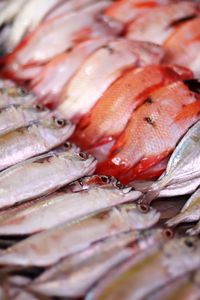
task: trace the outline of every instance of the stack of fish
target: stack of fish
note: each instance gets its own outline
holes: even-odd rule
[[[39,0],[1,0],[0,7],[1,80],[0,86],[0,299],[52,299],[57,296],[65,299],[114,300],[200,299],[200,188],[200,69],[200,5],[197,1],[153,0]]]

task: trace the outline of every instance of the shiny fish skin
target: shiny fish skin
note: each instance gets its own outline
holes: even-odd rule
[[[3,8],[0,13],[0,25],[3,25],[4,23],[8,23],[17,15],[21,8],[24,4],[27,1],[25,0],[16,0],[18,1],[9,0]]]
[[[160,191],[167,186],[171,184],[175,185],[178,184],[197,179],[200,175],[199,165],[200,157],[200,120],[196,124],[191,127],[178,144],[171,157],[168,163],[165,173],[161,176],[159,180],[152,185],[149,189],[147,193],[142,200],[143,203],[149,203],[155,198],[156,198]],[[189,186],[190,190],[190,184]]]
[[[109,187],[92,187],[88,190],[72,193],[74,192],[68,192],[64,190],[36,200],[30,201],[15,208],[8,209],[8,212],[3,212],[2,219],[0,214],[0,235],[29,234],[51,228],[65,222],[69,223],[77,219],[110,207],[127,202],[134,201],[140,197],[142,193],[135,191],[131,191],[129,187],[121,190],[111,186]]]
[[[52,229],[36,234],[6,250],[1,252],[0,259],[0,265],[8,265],[12,264],[22,266],[34,265],[35,266],[47,266],[57,262],[59,260],[64,257],[85,249],[93,243],[113,235],[135,229],[142,229],[150,227],[157,222],[159,218],[159,214],[153,209],[146,214],[141,213],[138,209],[136,205],[126,205],[121,207],[111,209],[93,216],[76,221],[70,224],[62,224]]]
[[[200,219],[200,189],[198,189],[187,201],[183,207],[180,213],[168,221],[167,224],[169,226],[175,226],[181,223],[188,222],[192,222],[199,221]]]
[[[87,59],[78,72],[71,80],[63,94],[63,101],[58,108],[64,116],[77,120],[91,109],[106,90],[115,80],[121,76],[123,72],[131,67],[143,66],[159,62],[163,56],[163,50],[157,45],[144,42],[136,42],[125,39],[118,39],[107,44],[107,46],[103,47],[98,50]]]
[[[16,106],[12,105],[0,110],[0,135],[2,135],[19,128],[28,126],[31,122],[39,120],[48,116],[51,113],[46,109],[41,108],[43,107],[37,106],[28,107],[22,106]]]
[[[38,197],[50,193],[75,180],[85,175],[93,173],[96,165],[96,161],[92,156],[87,157],[82,154],[79,155],[76,150],[66,150],[62,147],[61,149],[55,150],[43,155],[25,161],[19,164],[9,168],[0,173],[0,207],[10,206],[16,203]]]
[[[166,243],[159,249],[153,249],[153,251],[149,251],[149,255],[136,262],[134,258],[112,272],[100,282],[99,286],[93,289],[86,298],[88,300],[119,300],[133,300],[131,299],[138,300],[144,299],[147,295],[173,281],[177,278],[199,268],[200,266],[200,241],[195,238],[175,238]]]
[[[58,146],[65,141],[70,137],[74,130],[74,125],[70,122],[64,119],[56,119],[53,117],[51,118],[37,121],[27,127],[18,129],[14,131],[10,132],[5,135],[0,136],[0,146],[1,150],[0,165],[0,171],[22,161],[37,155],[39,155],[52,149]]]
[[[5,85],[3,84],[2,88],[0,85],[0,109],[7,107],[11,105],[33,105],[36,101],[36,97],[32,93],[21,87],[13,86],[8,86],[6,83]]]
[[[164,234],[161,233],[162,230],[152,230],[144,234],[140,232],[135,232],[135,231],[119,235],[109,238],[106,240],[90,247],[89,249],[72,256],[65,258],[45,272],[30,285],[29,289],[42,294],[51,296],[70,297],[76,298],[84,296],[91,286],[92,286],[99,280],[111,269],[120,263],[136,255],[141,251],[148,251],[149,248],[164,241]],[[92,277],[91,274],[91,269],[92,271]]]

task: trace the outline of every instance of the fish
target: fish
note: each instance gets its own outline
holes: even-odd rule
[[[62,258],[66,256],[71,255],[87,248],[92,244],[98,241],[100,241],[113,235],[129,231],[130,230],[140,230],[151,227],[159,220],[159,213],[152,208],[146,215],[139,211],[136,204],[127,204],[127,205],[116,207],[75,221],[71,223],[65,223],[53,228],[36,234],[14,245],[14,246],[0,252],[0,265],[31,266],[48,266],[57,262]]]
[[[76,150],[67,148],[66,149],[64,144],[63,146],[50,152],[27,160],[11,167],[5,170],[0,173],[0,208],[7,207],[23,201],[39,197],[51,193],[69,183],[85,175],[89,175],[94,172],[96,165],[96,159],[81,152],[77,152]]]
[[[127,233],[108,238],[108,239],[97,244],[91,245],[89,249],[63,259],[55,265],[50,268],[29,285],[29,289],[44,295],[76,298],[83,297],[91,287],[95,285],[103,276],[115,266],[136,255],[141,251],[148,251],[148,248],[160,243],[165,240],[162,230],[150,230],[147,232],[141,232],[137,233],[132,231]],[[93,270],[92,277],[91,274],[91,270]]]
[[[199,169],[198,167],[199,163],[199,159],[200,127],[200,120],[191,127],[180,141],[174,151],[169,160],[165,173],[160,177],[158,181],[152,184],[145,195],[141,201],[144,204],[150,204],[152,200],[156,198],[160,191],[166,187],[170,187],[171,184],[175,189],[177,184],[181,186],[184,182],[186,186],[186,191],[183,193],[190,193],[194,191],[198,187],[199,179]]]
[[[7,43],[7,47],[9,51],[13,50],[21,40],[26,33],[32,31],[37,27],[48,12],[52,9],[57,5],[63,1],[61,0],[43,0],[42,2],[38,0],[30,0],[32,1],[25,2],[21,9],[16,16],[13,22],[12,27],[12,28],[9,39]],[[40,10],[37,9],[40,4]]]
[[[129,122],[123,133],[119,137],[111,149],[108,159],[98,165],[97,173],[107,175],[111,175],[122,181],[122,183],[126,183],[138,178],[138,176],[146,170],[156,165],[171,154],[179,140],[195,122],[199,119],[200,102],[199,94],[192,90],[191,84],[195,81],[192,79],[187,82],[178,81],[158,89],[149,95],[146,102],[133,113]]]
[[[180,299],[183,300],[197,300],[199,299],[200,291],[199,283],[196,279],[195,277],[199,276],[199,272],[197,271],[198,272],[188,274],[175,280],[176,281],[171,283],[159,290],[154,292],[146,298],[144,299],[153,300],[161,300],[159,299],[165,300],[169,300],[167,299],[174,300]]]
[[[87,150],[93,147],[99,146],[109,141],[116,140],[119,135],[123,132],[133,112],[146,101],[150,92],[152,92],[158,88],[178,80],[181,78],[170,66],[152,65],[134,69],[124,74],[109,87],[98,101],[92,110],[81,119],[76,129],[76,131],[72,139],[75,142],[83,149]]]
[[[175,226],[181,223],[193,222],[200,221],[200,189],[197,189],[195,193],[189,198],[181,210],[181,212],[179,213],[174,217],[167,221],[167,225],[171,227],[171,226]],[[197,227],[190,229],[186,232],[191,232],[200,233],[200,231],[196,230],[196,228],[198,228],[199,225],[197,223]]]
[[[136,42],[121,38],[111,42],[99,49],[88,58],[67,86],[62,95],[62,102],[57,109],[65,116],[73,120],[77,123],[84,114],[88,113],[111,84],[122,75],[124,71],[131,68],[159,62],[163,56],[163,51],[159,46],[143,42]]]
[[[44,119],[31,123],[26,127],[17,129],[6,134],[0,136],[0,146],[1,150],[0,165],[0,170],[3,170],[15,164],[32,157],[47,152],[63,143],[70,137],[74,130],[74,125],[66,119],[58,119],[54,117]]]
[[[9,23],[19,12],[24,4],[25,4],[26,0],[20,0],[16,1],[8,0],[10,1],[6,1],[6,3],[3,7],[0,12],[0,26],[1,26],[6,23]]]
[[[184,21],[190,18],[197,16],[199,12],[199,5],[198,3],[183,1],[179,1],[181,2],[172,3],[160,6],[150,10],[148,14],[144,14],[140,16],[134,21],[130,24],[127,30],[127,38],[134,40],[140,40],[147,41],[155,43],[162,45],[169,36],[174,30],[174,27]]]
[[[7,107],[11,105],[21,105],[30,106],[35,104],[36,103],[36,99],[35,95],[26,89],[22,87],[12,85],[10,82],[5,82],[1,84],[0,85],[0,109]]]
[[[0,235],[20,235],[31,234],[51,228],[63,223],[68,223],[86,216],[92,213],[96,213],[101,210],[110,208],[110,207],[124,203],[136,201],[142,194],[127,187],[123,188],[117,188],[114,184],[110,183],[111,184],[89,186],[91,188],[74,192],[70,192],[67,187],[48,196],[33,200],[2,212],[2,216],[0,213]]]
[[[29,106],[15,105],[10,105],[10,106],[0,109],[0,135],[2,135],[14,130],[18,129],[22,127],[26,127],[27,126],[34,121],[36,121],[46,117],[51,114],[50,113],[48,109],[46,109],[40,105]]]
[[[69,52],[60,54],[54,58],[48,63],[42,69],[38,76],[33,78],[30,84],[33,91],[37,96],[40,100],[40,103],[44,103],[53,102],[53,106],[57,106],[59,102],[59,97],[63,89],[72,77],[78,70],[87,58],[96,50],[100,47],[107,44],[111,37],[103,37],[101,38],[93,39],[85,41],[77,45]],[[66,3],[71,3],[70,1]]]
[[[200,257],[199,253],[200,243],[198,239],[185,237],[181,238],[176,237],[170,240],[160,247],[155,247],[150,250],[146,256],[142,256],[137,259],[135,258],[129,260],[123,264],[116,268],[101,280],[99,284],[90,291],[86,297],[87,300],[99,299],[103,300],[107,299],[111,300],[124,299],[132,299],[136,300],[143,299],[156,290],[161,289],[167,284],[172,282],[181,276],[198,269],[200,265]]]
[[[70,49],[80,42],[89,39],[107,35],[105,33],[111,30],[101,20],[97,20],[97,16],[110,4],[110,1],[104,0],[90,5],[83,10],[60,16],[60,17],[45,21],[32,32],[27,35],[15,49],[12,53],[7,55],[4,59],[4,63],[7,64],[6,68],[12,73],[16,73],[18,68],[23,66],[23,67],[43,64],[49,61],[54,57]],[[55,39],[55,44],[50,42]],[[46,47],[47,43],[49,47]]]
[[[105,15],[117,20],[126,24],[128,24],[136,19],[141,15],[146,14],[154,8],[160,5],[166,4],[172,2],[167,0],[162,1],[156,0],[120,0],[116,2],[114,2],[106,9],[104,13]]]
[[[175,30],[164,43],[163,46],[166,52],[164,60],[165,63],[169,62],[175,64],[183,64],[184,61],[184,66],[188,67],[193,71],[195,78],[199,78],[200,74],[199,67],[199,62],[200,58],[199,54],[200,46],[200,18],[198,17],[184,23],[175,29]]]

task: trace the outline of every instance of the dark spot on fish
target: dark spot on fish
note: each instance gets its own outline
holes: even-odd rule
[[[189,20],[193,19],[198,15],[195,14],[193,14],[188,16],[172,21],[174,22],[171,22],[169,26],[172,27],[173,26],[177,26]]]
[[[134,241],[130,241],[126,246],[126,248],[131,248],[131,249],[135,247],[136,246],[136,242],[133,240]]]
[[[62,145],[67,149],[70,149],[72,145],[70,142],[66,142]]]
[[[153,102],[153,99],[150,97],[149,97],[143,102],[150,104],[154,103]]]
[[[184,242],[187,247],[192,248],[194,247],[194,242],[190,239],[186,239]]]
[[[155,123],[151,117],[145,117],[144,120],[149,124],[153,126],[155,126]]]
[[[138,203],[137,206],[140,212],[141,211],[143,213],[148,213],[150,209],[150,206],[148,204],[142,203]]]
[[[166,237],[168,239],[172,239],[174,236],[174,230],[172,229],[166,228],[168,229],[164,229],[163,231],[164,237]]]
[[[56,125],[61,128],[65,126],[66,124],[67,126],[68,121],[64,119],[57,119],[55,118],[54,120]]]
[[[45,107],[39,104],[37,104],[36,106],[35,104],[35,109],[39,111],[45,111],[46,110]]]
[[[125,187],[120,181],[116,180],[114,183],[114,186],[118,188],[119,189],[123,189]]]
[[[79,152],[81,153],[78,153],[78,156],[83,160],[84,160],[88,159],[89,155],[83,152]]]
[[[100,177],[102,182],[108,184],[110,183],[110,178],[107,176],[102,176]]]
[[[109,45],[105,45],[101,47],[108,50],[110,54],[113,54],[114,53],[114,49],[110,46]]]
[[[190,80],[185,80],[183,81],[187,86],[190,90],[190,91],[200,94],[200,81],[197,79],[188,79]]]

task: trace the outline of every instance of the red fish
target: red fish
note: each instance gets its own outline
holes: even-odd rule
[[[166,52],[165,62],[170,63],[168,62],[183,65],[189,67],[194,73],[195,77],[200,77],[200,21],[200,17],[189,21],[183,24],[176,29],[166,41],[164,45]]]
[[[178,81],[167,86],[161,88],[152,93],[146,102],[134,112],[126,128],[112,148],[108,160],[99,164],[97,172],[115,176],[121,179],[123,183],[134,179],[151,167],[157,164],[169,155],[175,147],[178,141],[184,134],[190,126],[200,118],[200,96],[196,93],[191,91],[187,85],[180,81]]]
[[[76,143],[83,149],[87,150],[115,140],[124,129],[133,111],[143,103],[151,92],[162,86],[186,77],[191,78],[191,73],[184,69],[176,67],[176,73],[171,66],[152,65],[141,68],[134,69],[124,74],[110,86],[97,103],[90,113],[83,117],[78,126],[75,134],[72,140]],[[178,71],[180,75],[177,74]]]
[[[174,3],[156,7],[148,12],[148,14],[144,14],[131,23],[128,29],[128,38],[135,40],[140,40],[152,42],[162,44],[174,30],[175,26],[181,22],[198,14],[199,12],[199,4],[193,2],[181,1],[183,2]]]

